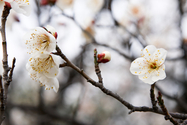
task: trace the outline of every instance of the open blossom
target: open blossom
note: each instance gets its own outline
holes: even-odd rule
[[[46,90],[54,89],[55,92],[57,92],[59,87],[59,83],[56,77],[59,71],[59,63],[57,57],[53,55],[49,54],[42,54],[44,55],[34,58],[36,57],[31,57],[28,62],[26,66],[26,70],[27,69],[29,73],[31,78],[34,80],[40,80],[38,81],[42,84],[40,85],[44,85]]]
[[[36,28],[27,33],[24,37],[25,41],[26,39],[26,44],[31,50],[32,55],[45,54],[49,54],[55,49],[56,45],[56,40],[54,36],[49,32],[43,28],[39,27]]]
[[[110,52],[106,51],[105,51],[100,54],[98,54],[98,63],[106,63],[110,61],[111,60],[111,56]]]
[[[135,75],[138,75],[140,80],[141,80],[146,83],[151,84],[152,84],[157,81],[160,80],[164,79],[166,76],[165,71],[165,67],[164,63],[167,53],[167,51],[166,50],[161,48],[157,49],[156,47],[152,45],[148,45],[148,46],[144,48],[142,57],[140,57],[136,59],[131,63],[130,72]]]

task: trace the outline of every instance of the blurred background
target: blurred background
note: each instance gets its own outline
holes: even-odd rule
[[[167,77],[163,80],[157,82],[155,93],[161,90],[167,108],[171,112],[187,113],[187,17],[187,4],[186,0],[30,0],[31,9],[31,15],[27,17],[21,14],[17,14],[12,9],[6,23],[9,65],[11,66],[12,58],[16,57],[16,66],[14,71],[13,80],[9,88],[6,117],[2,125],[171,125],[170,121],[165,121],[164,116],[152,113],[136,112],[129,115],[129,110],[113,98],[106,95],[86,81],[79,73],[67,67],[61,68],[58,77],[60,85],[58,93],[56,93],[52,90],[44,90],[44,87],[40,87],[39,82],[33,81],[30,77],[25,67],[30,56],[22,37],[31,29],[48,25],[54,26],[58,34],[57,43],[65,55],[76,65],[82,69],[92,78],[97,82],[94,66],[93,51],[96,47],[99,53],[106,50],[111,52],[112,58],[110,62],[105,64],[100,64],[100,68],[104,84],[106,88],[118,94],[128,102],[136,106],[147,106],[151,107],[150,94],[150,85],[146,84],[139,80],[137,76],[132,75],[129,70],[131,62],[136,58],[141,56],[141,50],[147,45],[151,44],[157,47],[166,49],[168,53],[165,64]],[[0,61],[0,75],[2,73],[2,62]],[[0,60],[2,59],[2,52],[0,52]],[[65,62],[61,59],[61,63]]]

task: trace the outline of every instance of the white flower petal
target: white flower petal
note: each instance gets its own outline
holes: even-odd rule
[[[130,72],[135,75],[140,75],[145,73],[146,72],[148,71],[145,69],[147,69],[146,65],[145,61],[146,62],[145,58],[141,57],[139,58],[138,58],[131,63]]]
[[[53,55],[51,55],[52,59],[51,61],[54,61],[50,64],[52,65],[50,69],[49,67],[46,71],[48,71],[43,73],[49,78],[51,78],[56,77],[59,71],[59,61],[57,56]]]
[[[49,78],[52,78],[56,77],[59,71],[59,67],[55,65],[54,67],[53,65],[53,68],[48,69],[47,72],[44,72],[44,75]]]
[[[145,83],[147,83],[151,85],[152,84],[156,82],[152,80],[151,77],[148,77],[148,78],[141,80]]]
[[[29,16],[31,11],[31,8],[28,0],[21,0],[23,1],[17,0],[13,0],[15,1],[10,2],[12,9],[14,9],[16,12],[21,13],[27,16]]]
[[[156,50],[157,50],[155,46],[151,45],[149,45],[145,47],[143,51],[143,55],[145,58],[149,58],[153,55]]]
[[[39,81],[44,85],[45,85],[46,90],[53,89],[54,89],[55,92],[57,92],[59,88],[59,83],[57,79],[58,78],[50,78],[46,77],[42,76],[44,77],[40,77]]]
[[[155,81],[161,80],[165,78],[166,77],[165,70],[165,65],[162,65],[156,72],[155,70],[153,77],[152,75],[152,80]]]
[[[139,79],[146,83],[151,84],[155,83],[154,82],[152,79],[152,73],[147,73],[149,72],[139,75]]]
[[[159,65],[162,65],[165,60],[167,53],[168,52],[164,49],[160,48],[161,49],[157,49],[154,54],[153,56],[154,56],[153,60],[157,60]]]

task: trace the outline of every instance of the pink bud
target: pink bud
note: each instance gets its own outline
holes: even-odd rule
[[[50,5],[54,5],[56,1],[57,0],[41,0],[40,4],[44,6],[50,4]]]
[[[97,58],[98,56],[98,63],[106,63],[110,61],[111,60],[111,56],[110,52],[106,51],[105,51],[100,54],[98,54]]]
[[[11,9],[11,6],[9,2],[5,2],[5,5],[9,8]]]
[[[47,32],[51,33],[57,40],[57,33],[54,27],[53,27],[49,25],[47,25],[47,26],[43,28],[46,30],[47,30]]]
[[[56,40],[58,35],[56,31],[54,34],[55,39],[56,37]]]
[[[41,0],[40,4],[45,6],[46,5],[50,2],[47,0]]]

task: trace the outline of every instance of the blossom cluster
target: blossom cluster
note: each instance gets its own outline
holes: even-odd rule
[[[31,15],[30,14],[31,9],[30,5],[29,0],[0,0],[0,8],[3,8],[4,5],[6,5],[11,8],[15,11],[19,13],[21,13],[27,16]]]
[[[31,57],[26,65],[26,69],[27,69],[32,79],[37,81],[38,80],[42,86],[45,86],[45,89],[48,90],[52,89],[56,92],[57,92],[59,87],[59,83],[56,77],[59,71],[59,63],[57,57],[50,53],[55,49],[56,45],[56,42],[57,34],[54,28],[53,27],[48,25],[44,28],[40,27],[37,27],[26,34],[24,38],[26,42],[27,48],[31,50],[29,53],[30,55],[31,53]]]

